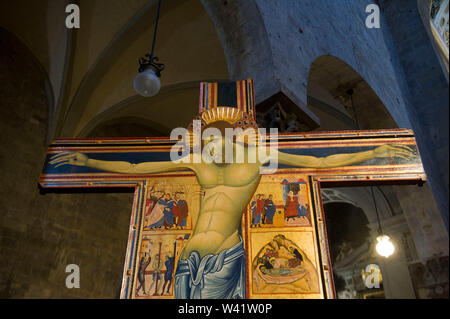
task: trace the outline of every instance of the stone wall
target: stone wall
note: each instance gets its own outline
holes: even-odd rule
[[[37,184],[42,167],[46,148],[45,142],[48,116],[48,107],[45,74],[27,48],[20,43],[13,35],[0,28],[0,181],[0,298],[119,298],[133,193],[104,194],[100,193],[81,194],[41,194]],[[66,276],[65,269],[68,264],[76,264],[80,266],[81,289],[67,289],[65,285]]]
[[[449,212],[448,200],[449,192],[449,110],[448,106],[449,96],[449,89],[447,81],[442,71],[439,61],[424,27],[416,1],[408,0],[391,1],[379,0],[380,6],[392,36],[393,49],[397,54],[399,63],[402,71],[399,75],[403,75],[407,86],[404,90],[409,98],[408,112],[415,134],[429,181],[431,189],[440,210],[448,232]]]

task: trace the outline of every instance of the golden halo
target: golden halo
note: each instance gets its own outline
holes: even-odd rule
[[[193,122],[196,120],[201,121],[201,129],[203,130],[204,127],[212,123],[222,121],[226,122],[230,124],[235,128],[239,127],[243,129],[251,128],[258,129],[255,119],[245,112],[236,108],[232,107],[217,107],[205,111],[200,114],[195,118],[193,120],[188,127],[188,130],[192,132],[193,130]]]

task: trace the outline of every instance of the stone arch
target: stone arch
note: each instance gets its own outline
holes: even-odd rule
[[[91,120],[103,112],[117,105],[132,99],[135,92],[133,88],[133,78],[137,74],[138,58],[150,50],[154,27],[157,1],[147,1],[142,7],[137,9],[124,24],[120,26],[108,43],[90,60],[90,64],[80,65],[84,71],[78,72],[78,82],[74,82],[70,92],[71,96],[65,105],[64,119],[60,119],[57,135],[63,137],[79,136]],[[200,81],[213,78],[228,78],[225,58],[213,25],[201,4],[194,0],[187,1],[173,0],[162,4],[155,53],[166,66],[161,78],[162,88],[190,81]],[[151,99],[146,99],[142,103],[151,103]],[[77,49],[75,55],[84,54]],[[86,15],[89,20],[89,9]]]
[[[339,240],[350,242],[352,242],[357,245],[353,247],[354,249],[366,243],[370,236],[369,220],[363,209],[356,205],[354,205],[348,202],[335,201],[331,201],[324,204],[325,216],[327,228],[327,235],[329,242],[335,244],[331,246],[331,256],[332,260],[336,260],[336,255],[338,251],[336,244],[340,245]]]
[[[92,118],[77,136],[80,138],[91,136],[93,131],[104,125],[108,125],[113,122],[118,123],[118,119],[127,119],[134,118],[139,123],[150,127],[148,134],[142,136],[155,136],[156,132],[160,132],[160,136],[169,136],[172,129],[176,127],[186,127],[192,119],[197,115],[198,109],[199,81],[192,81],[163,87],[160,92],[155,96],[150,98],[145,98],[139,95],[132,96],[114,105]],[[222,79],[211,79],[206,81],[226,81]]]
[[[345,203],[360,208],[364,213],[367,219],[370,224],[377,224],[377,215],[372,197],[370,187],[340,187],[338,188],[322,189],[322,199],[324,204],[335,203]],[[381,220],[391,218],[394,214],[392,208],[383,191],[382,191],[377,187],[373,187],[378,213]]]
[[[341,246],[337,240],[328,235],[332,260],[332,267],[337,292],[346,286],[342,280],[352,279],[357,270],[358,274],[369,264],[375,263],[380,267],[383,277],[383,290],[387,298],[414,298],[412,279],[408,270],[408,262],[416,253],[414,245],[405,245],[409,232],[408,224],[403,216],[395,214],[388,198],[385,193],[385,186],[373,187],[382,226],[381,232],[390,236],[396,248],[395,254],[388,259],[378,256],[375,251],[376,238],[379,234],[378,224],[370,187],[341,187],[332,189],[338,197],[350,199],[350,201],[330,201],[324,205],[324,209],[330,209],[330,205],[340,205],[329,211],[325,211],[325,220],[327,224],[327,233],[332,235],[343,234],[350,242]],[[358,219],[356,223],[349,219],[349,214],[342,214],[343,217],[347,217],[347,221],[340,221],[341,213],[347,209]],[[356,291],[361,290],[352,285],[350,280],[350,290]],[[331,214],[331,228],[327,223]],[[343,229],[333,230],[337,224]],[[365,215],[367,223],[361,218],[361,214]],[[353,237],[359,239],[352,242]],[[349,228],[347,223],[354,226]],[[333,219],[333,215],[338,216]]]
[[[382,101],[366,80],[351,66],[344,61],[332,55],[322,55],[315,59],[309,68],[307,95],[308,95],[308,107],[314,110],[321,119],[321,126],[318,130],[335,130],[356,129],[356,119],[358,120],[361,129],[381,129],[398,128],[397,124],[391,115],[391,111]],[[352,108],[351,97],[348,91],[350,89],[354,90],[352,94],[356,113],[356,117]]]
[[[70,103],[66,105],[67,115],[59,121],[57,129],[64,136],[70,136],[75,129],[76,123],[67,123],[66,119],[77,119],[82,116],[83,108],[95,90],[99,81],[109,67],[110,69],[114,62],[126,48],[129,43],[138,37],[141,28],[149,28],[152,24],[154,18],[151,10],[156,6],[156,1],[151,1],[138,12],[128,21],[111,41],[98,57],[95,62],[85,74]],[[162,15],[166,14],[167,10],[162,10]]]

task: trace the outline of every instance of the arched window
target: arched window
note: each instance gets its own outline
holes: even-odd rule
[[[447,53],[447,57],[448,59],[449,41],[449,0],[431,0],[430,14],[431,24],[434,35],[441,43]]]

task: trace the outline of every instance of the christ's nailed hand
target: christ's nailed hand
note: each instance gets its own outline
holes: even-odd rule
[[[374,153],[376,157],[398,157],[407,160],[409,160],[415,156],[413,150],[409,147],[405,145],[385,144],[374,149]]]
[[[87,156],[81,153],[77,152],[61,152],[51,157],[51,158],[49,163],[58,167],[64,165],[86,166],[88,160]]]

